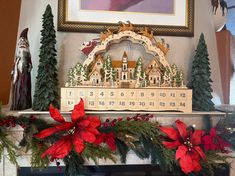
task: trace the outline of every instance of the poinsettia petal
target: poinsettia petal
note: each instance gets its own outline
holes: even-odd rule
[[[175,129],[171,127],[159,127],[160,130],[167,135],[170,139],[174,140],[178,140],[179,139],[179,135],[176,129]]]
[[[161,143],[167,148],[170,149],[172,149],[176,148],[180,145],[182,144],[178,141],[168,142],[165,141]]]
[[[95,128],[87,128],[87,132],[88,131],[94,134],[95,135],[99,135],[101,133]]]
[[[194,172],[198,172],[201,171],[202,168],[199,162],[198,161],[194,161],[194,159],[192,163],[193,170]]]
[[[88,120],[82,120],[78,122],[77,125],[79,127],[84,127],[82,128],[87,127],[88,127],[90,123],[90,121]]]
[[[224,140],[218,136],[216,138],[218,144],[218,148],[221,150],[225,150],[226,147],[231,147],[231,144],[228,142]]]
[[[69,135],[62,137],[60,140],[55,143],[44,152],[41,156],[43,159],[46,155],[50,155],[53,158],[58,159],[62,159],[69,154],[72,149],[71,136]]]
[[[116,146],[115,139],[113,138],[107,138],[106,143],[110,148],[113,152],[114,151],[116,150]]]
[[[177,150],[175,155],[175,159],[177,160],[184,156],[184,154],[185,156],[188,151],[188,148],[184,145],[180,145]]]
[[[190,152],[187,153],[190,155],[191,159],[195,161],[199,161],[200,159],[200,155],[199,154],[195,149],[194,147]]]
[[[94,143],[96,139],[95,135],[92,133],[87,131],[83,131],[79,133],[79,134],[83,140],[90,143]]]
[[[190,140],[193,145],[200,145],[202,141],[201,140],[204,133],[204,131],[202,130],[195,130],[192,135],[190,139]]]
[[[179,162],[181,169],[185,174],[188,174],[192,172],[193,170],[193,163],[191,158],[190,155],[186,154],[187,155],[182,156]]]
[[[202,143],[204,147],[204,148],[206,151],[211,150],[216,150],[217,146],[213,143],[213,140],[211,136],[209,135],[205,135],[207,136],[203,136],[202,139]]]
[[[52,128],[48,128],[44,130],[43,130],[40,132],[34,135],[34,137],[37,137],[43,139],[41,138],[45,138],[57,132],[58,130],[54,127],[50,127]]]
[[[72,122],[76,122],[77,121],[81,118],[85,116],[84,105],[84,101],[81,99],[79,103],[80,104],[75,105],[71,115]]]
[[[73,124],[69,122],[66,122],[61,125],[55,125],[54,127],[48,128],[44,130],[43,130],[37,134],[33,135],[36,137],[41,138],[45,138],[52,135],[57,132],[61,131],[70,130],[68,129],[72,128]]]
[[[210,136],[215,137],[217,133],[215,128],[211,128],[210,132]]]
[[[201,157],[203,159],[205,159],[205,155],[203,151],[200,146],[194,146],[194,148]]]
[[[79,137],[80,136],[76,133],[75,132],[72,138],[72,142],[75,149],[78,154],[79,152],[79,154],[84,150],[85,146],[83,140]]]
[[[99,118],[97,117],[90,117],[92,116],[88,117],[85,119],[90,121],[89,127],[92,128],[96,128],[100,126],[101,124],[101,122]]]
[[[96,141],[94,143],[98,145],[102,143],[103,141],[104,143],[105,134],[102,134],[96,137]]]
[[[176,120],[175,124],[176,122],[176,126],[179,132],[181,137],[184,139],[186,139],[189,135],[188,131],[187,130],[187,126],[185,125],[186,124],[179,120]]]
[[[49,111],[52,118],[56,121],[57,121],[61,123],[65,122],[65,120],[61,114],[60,113],[58,109],[56,108],[51,104],[50,103]]]

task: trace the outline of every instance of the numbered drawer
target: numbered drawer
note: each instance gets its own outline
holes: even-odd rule
[[[97,98],[97,93],[96,95],[97,91],[98,90],[93,89],[91,90],[87,90],[87,95],[88,99],[93,99]]]
[[[147,98],[151,100],[156,100],[158,96],[158,91],[154,90],[147,90]]]
[[[146,99],[147,101],[148,97],[148,92],[145,90],[138,90],[137,95],[139,101],[144,100]]]
[[[178,101],[178,110],[181,111],[185,111],[183,110],[187,109],[188,105],[187,106],[187,101]]]
[[[136,90],[128,90],[127,93],[127,99],[136,100],[138,96],[138,94]]]
[[[106,90],[99,89],[98,91],[97,89],[97,98],[99,99],[103,99],[107,98],[107,94],[106,96],[107,93]]]
[[[119,99],[115,101],[117,102],[116,106],[117,110],[127,110],[128,108],[128,101],[124,99]]]
[[[163,100],[167,100],[168,98],[168,92],[163,90],[158,90],[157,93],[157,98]]]
[[[157,104],[158,109],[161,110],[168,110],[169,108],[168,102],[160,100],[159,100]]]
[[[145,99],[137,101],[137,106],[139,110],[147,110],[148,108],[148,100],[143,100]]]
[[[177,91],[177,99],[180,100],[184,100],[184,101],[188,99],[188,92],[182,91]]]
[[[107,99],[107,109],[110,110],[115,110],[117,106],[117,100],[115,99]]]
[[[119,90],[118,92],[117,90],[117,95],[118,93],[117,98],[118,100],[125,99],[127,99],[128,91],[126,90]]]
[[[107,98],[110,99],[116,99],[117,97],[117,91],[113,89],[109,89],[108,91],[107,89]]]
[[[168,103],[167,103],[170,110],[178,110],[178,103],[175,101],[170,101],[172,100],[168,101]]]
[[[127,102],[127,106],[129,110],[138,110],[138,101],[134,100],[128,100]]]
[[[67,89],[66,92],[66,98],[71,98],[69,99],[74,98],[75,98],[75,90],[73,89]]]
[[[177,93],[176,91],[169,91],[167,92],[168,96],[167,94],[169,100],[175,100],[175,102],[178,98]]]
[[[79,99],[81,98],[84,99],[87,97],[87,90],[83,90],[81,88],[78,92],[77,90],[77,96],[75,92],[75,97]]]
[[[77,102],[73,99],[66,99],[66,105],[64,106],[74,108],[74,106]]]
[[[104,99],[99,99],[97,102],[98,110],[108,110],[109,106],[108,108],[108,101]]]
[[[85,102],[85,108],[88,109],[92,110],[96,108],[97,108],[97,100],[95,99],[87,99]]]
[[[157,101],[149,99],[149,101],[147,103],[147,109],[153,111],[157,109],[158,108]]]

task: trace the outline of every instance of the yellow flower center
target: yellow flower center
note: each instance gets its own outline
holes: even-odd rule
[[[193,147],[193,145],[190,140],[188,137],[184,143],[185,146],[187,146],[188,150],[191,151]]]
[[[75,133],[75,129],[77,128],[74,127],[72,128],[68,131],[69,132],[67,133],[71,135]]]

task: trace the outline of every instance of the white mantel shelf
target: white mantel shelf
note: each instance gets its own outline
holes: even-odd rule
[[[190,117],[191,115],[196,116],[208,115],[219,116],[225,116],[226,114],[226,113],[218,111],[202,112],[204,111],[194,111],[190,113],[178,112],[170,112],[172,111],[165,112],[147,111],[85,111],[87,115],[88,114],[98,114],[102,115],[107,114],[111,114],[115,115],[122,114],[122,115],[127,114],[145,114],[162,115],[170,115],[172,116],[177,115],[188,116]],[[49,115],[49,111],[37,111],[29,110],[25,110],[23,111],[19,111],[18,114],[21,115]],[[66,114],[71,114],[71,112],[68,112],[62,111],[61,114],[68,115]]]

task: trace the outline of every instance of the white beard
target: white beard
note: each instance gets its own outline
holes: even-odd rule
[[[13,76],[13,84],[15,84],[15,82],[16,82],[18,78],[18,74],[23,72],[23,68],[25,61],[26,63],[25,59],[24,52],[29,52],[28,48],[17,48],[17,50],[15,62],[14,68],[12,72]]]

